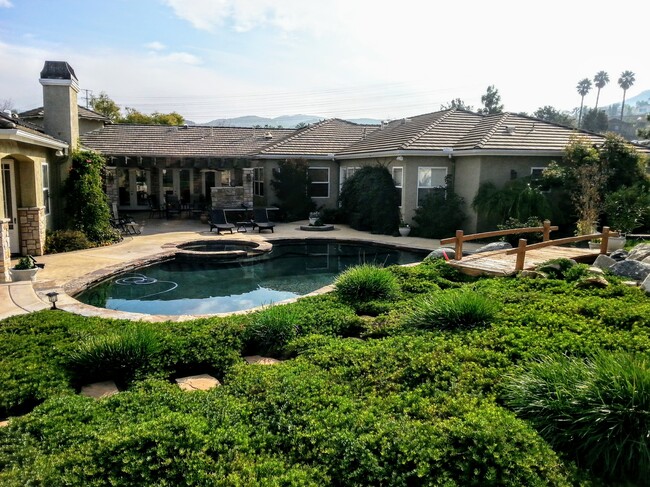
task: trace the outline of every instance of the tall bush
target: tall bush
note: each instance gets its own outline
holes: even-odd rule
[[[464,199],[455,193],[451,184],[450,178],[448,178],[446,191],[437,191],[429,194],[424,200],[421,206],[417,208],[414,216],[414,220],[416,224],[415,235],[428,238],[442,238],[454,235],[455,231],[461,228],[467,216],[465,210],[465,206]]]
[[[100,243],[114,241],[119,238],[110,225],[110,210],[107,197],[102,188],[102,173],[105,163],[104,158],[97,152],[86,150],[74,151],[72,158],[72,163],[68,178],[65,183],[66,212],[69,217],[71,229],[82,231],[93,243]]]
[[[400,220],[399,205],[399,194],[392,177],[387,168],[380,166],[367,166],[362,168],[344,182],[340,195],[340,203],[342,211],[347,215],[348,223],[357,230],[370,231],[370,233],[391,235],[397,233]]]
[[[307,218],[309,213],[314,210],[316,206],[310,197],[308,193],[310,182],[308,171],[308,164],[306,160],[302,159],[298,160],[292,160],[280,161],[278,169],[273,172],[273,177],[271,184],[277,197],[286,220],[293,221]]]

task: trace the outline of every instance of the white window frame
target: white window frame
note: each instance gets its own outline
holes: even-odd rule
[[[49,215],[51,210],[50,185],[49,163],[41,163],[42,172],[41,176],[42,178],[42,184],[43,204],[45,208],[45,215]]]
[[[344,182],[356,172],[362,168],[359,166],[344,166],[340,168],[340,177],[339,186],[341,189],[344,183]],[[351,174],[348,173],[352,170]]]
[[[417,181],[417,198],[416,202],[418,207],[420,207],[420,189],[434,189],[438,188],[445,189],[447,184],[440,185],[422,186],[420,183],[420,174],[421,170],[426,169],[438,171],[444,171],[443,181],[445,181],[448,174],[448,167],[432,166],[418,166]]]
[[[263,197],[265,192],[264,167],[260,166],[253,168],[253,192],[254,196]]]
[[[322,182],[318,181],[318,182],[311,181],[311,175],[310,178],[310,194],[311,198],[318,199],[326,199],[330,197],[330,184],[331,180],[330,175],[330,168],[325,166],[316,166],[308,168],[308,175],[311,170],[327,170],[327,182]],[[311,196],[311,185],[315,185],[313,184],[327,185],[327,196]]]
[[[402,208],[403,204],[403,194],[404,172],[404,167],[402,166],[395,166],[391,168],[391,174],[396,188],[399,189],[400,199],[399,207]],[[395,177],[395,173],[397,169],[401,171],[401,177],[400,184],[397,184]]]
[[[530,170],[531,179],[535,180],[539,178],[537,178],[534,177],[534,171],[539,170],[543,171],[542,172],[547,169],[547,166],[543,166],[537,167],[538,166],[534,167],[531,167]],[[550,192],[550,188],[545,190],[540,189],[541,192],[544,193],[548,193]],[[538,179],[541,179],[541,175],[540,174],[540,178]]]

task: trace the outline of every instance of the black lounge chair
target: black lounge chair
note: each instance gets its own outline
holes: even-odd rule
[[[222,209],[213,209],[210,213],[209,226],[210,224],[210,232],[214,228],[216,228],[219,235],[221,234],[221,230],[230,230],[231,234],[235,232],[234,231],[235,225],[227,221],[224,210]]]
[[[267,212],[266,208],[254,208],[253,210],[254,216],[253,220],[254,228],[258,228],[259,234],[264,229],[270,229],[274,234],[274,228],[275,224],[269,221]]]

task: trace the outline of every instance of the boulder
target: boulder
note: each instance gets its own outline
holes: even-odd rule
[[[493,242],[479,248],[479,249],[475,250],[475,253],[489,252],[492,251],[512,249],[512,245],[507,242]]]
[[[650,276],[650,264],[646,264],[638,261],[629,259],[624,261],[618,262],[609,269],[614,274],[618,276],[627,277],[631,278],[637,281],[644,281],[649,274]]]
[[[280,360],[268,357],[265,357],[257,355],[249,356],[244,357],[245,361],[249,364],[266,365],[272,365],[279,364]]]
[[[176,381],[179,386],[182,390],[189,391],[193,391],[200,390],[205,391],[221,385],[219,381],[215,378],[207,374],[198,374],[200,375],[189,376],[181,378],[177,378]]]
[[[443,247],[443,248],[436,249],[431,252],[427,256],[424,260],[433,260],[443,258],[445,253],[449,259],[455,259],[455,250],[452,248]]]
[[[85,396],[94,398],[99,399],[111,396],[118,393],[119,391],[116,385],[113,381],[103,381],[86,385],[81,388],[81,394]]]
[[[628,258],[628,252],[622,249],[618,250],[616,250],[609,255],[609,257],[616,261],[622,261]]]
[[[609,282],[601,275],[589,275],[584,278],[578,281],[575,286],[580,289],[599,288],[603,288],[609,286]]]
[[[548,275],[543,272],[538,271],[534,270],[522,270],[519,274],[520,277],[536,279],[544,279],[548,278]]]
[[[608,269],[612,266],[618,262],[614,259],[606,255],[602,254],[600,254],[596,259],[593,264],[593,266],[598,268],[602,270],[604,269]]]
[[[628,254],[627,259],[630,260],[643,261],[645,258],[650,257],[650,244],[637,244]]]
[[[646,294],[650,295],[650,275],[645,278],[641,285],[641,289],[643,289],[646,293]]]

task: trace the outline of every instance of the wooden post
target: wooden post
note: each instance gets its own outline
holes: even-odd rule
[[[524,267],[526,250],[527,240],[525,239],[519,239],[516,256],[516,260],[515,269],[516,272],[523,270]]]
[[[458,261],[462,260],[463,238],[464,234],[463,230],[457,230],[456,232],[455,239],[456,237],[455,246],[455,255],[454,260]]]
[[[551,222],[548,220],[544,220],[543,225],[544,228],[543,233],[543,241],[548,241],[550,238],[550,231]]]
[[[601,237],[601,243],[599,253],[602,254],[606,254],[607,252],[608,247],[609,231],[609,227],[603,227]]]

